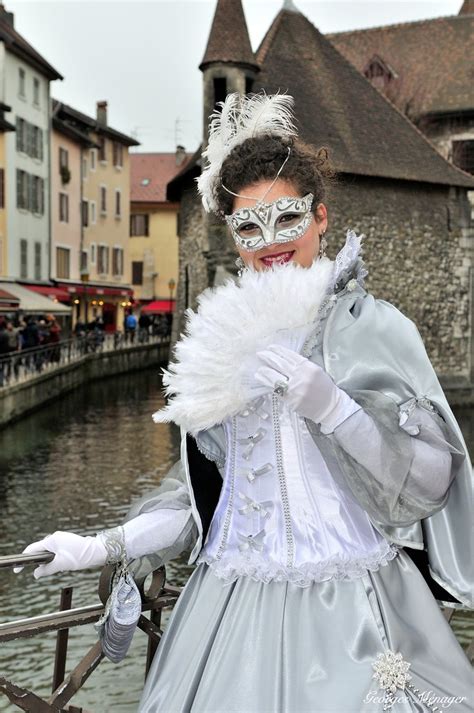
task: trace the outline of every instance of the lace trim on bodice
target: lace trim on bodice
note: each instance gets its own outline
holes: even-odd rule
[[[257,565],[254,558],[250,562],[243,554],[237,557],[233,556],[232,561],[217,560],[203,553],[197,558],[197,564],[203,562],[209,565],[216,576],[228,583],[235,582],[240,576],[247,576],[254,580],[268,583],[272,581],[288,581],[303,587],[309,586],[315,582],[332,579],[343,580],[353,580],[366,575],[368,570],[375,571],[386,564],[397,556],[399,547],[384,541],[379,547],[369,555],[363,557],[342,559],[339,555],[318,563],[308,563],[295,567],[289,567],[263,560]]]

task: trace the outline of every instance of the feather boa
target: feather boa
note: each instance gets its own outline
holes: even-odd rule
[[[155,422],[174,422],[195,436],[198,431],[208,428],[241,411],[258,393],[250,389],[254,372],[260,363],[255,353],[275,342],[299,351],[310,333],[320,305],[327,293],[333,289],[336,269],[340,264],[326,257],[315,260],[308,269],[292,261],[285,264],[276,264],[263,271],[246,270],[236,283],[232,278],[217,287],[205,289],[199,296],[197,313],[190,308],[185,311],[185,332],[173,349],[176,360],[162,370],[166,396],[170,396],[168,404],[152,416]]]

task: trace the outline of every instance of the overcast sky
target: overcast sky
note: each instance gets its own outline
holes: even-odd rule
[[[15,27],[64,77],[64,81],[54,81],[51,86],[51,95],[86,113],[94,115],[96,99],[109,101],[109,125],[135,137],[142,143],[138,151],[173,151],[177,142],[184,144],[188,151],[194,151],[199,146],[202,130],[201,107],[201,74],[197,68],[203,56],[217,0],[102,0],[93,2],[66,0],[4,0],[5,9],[15,12]],[[322,1],[294,0],[297,7],[324,33],[458,14],[463,0],[389,0],[366,2],[340,0]],[[244,0],[243,4],[254,50],[283,4],[283,0]]]

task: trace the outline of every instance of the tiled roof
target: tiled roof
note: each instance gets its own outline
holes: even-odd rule
[[[295,111],[301,137],[316,146],[327,145],[337,171],[361,175],[474,187],[474,179],[446,161],[411,122],[373,87],[335,48],[302,14],[281,10],[264,38],[256,55],[262,70],[255,83],[255,90],[263,88],[269,93],[279,91],[291,93],[295,99]]]
[[[230,62],[257,67],[251,45],[241,0],[218,0],[210,34],[204,56],[200,66],[202,70],[207,64],[215,62]]]
[[[464,0],[463,4],[460,9],[458,14],[460,15],[465,14],[474,14],[474,0]]]
[[[66,136],[76,143],[87,148],[92,148],[94,147],[99,148],[99,144],[95,143],[86,132],[80,130],[77,126],[72,124],[57,117],[53,117],[52,122],[53,129]]]
[[[463,5],[460,15],[332,34],[326,35],[338,50],[362,73],[375,54],[396,70],[398,77],[390,82],[386,89],[387,96],[401,108],[410,106],[411,116],[415,118],[425,114],[474,110],[474,13],[474,1]]]
[[[131,167],[131,182],[130,201],[135,202],[167,202],[166,192],[167,184],[179,173],[184,169],[185,164],[176,165],[176,153],[134,153],[130,155]],[[185,162],[190,158],[191,154],[186,154]]]
[[[53,98],[52,103],[53,108],[52,112],[53,116],[71,127],[76,129],[81,133],[87,134],[88,130],[104,134],[110,138],[119,142],[127,146],[137,146],[141,144],[135,139],[116,130],[109,126],[105,126],[101,124],[95,119],[88,116],[70,106],[59,101]]]
[[[3,6],[0,6],[0,41],[4,43],[7,49],[14,54],[36,69],[50,80],[63,79],[63,76],[36,51],[12,26],[13,20],[13,15],[7,12]]]

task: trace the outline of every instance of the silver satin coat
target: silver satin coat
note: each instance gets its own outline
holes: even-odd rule
[[[335,436],[323,436],[318,425],[306,419],[307,426],[335,478],[343,481],[369,515],[372,523],[390,542],[416,550],[426,550],[430,577],[462,604],[443,602],[448,606],[456,608],[473,607],[474,575],[474,559],[472,550],[473,492],[472,466],[464,439],[429,359],[416,325],[388,302],[373,297],[363,287],[363,263],[359,258],[336,286],[336,298],[327,304],[316,326],[309,358],[324,368],[339,387],[343,389],[367,411],[375,422],[385,423],[387,461],[394,441],[403,433],[398,455],[411,438],[398,425],[401,410],[425,403],[434,405],[452,448],[453,464],[452,481],[442,504],[426,505],[421,517],[419,509],[408,510],[400,520],[391,521],[392,513],[382,502],[373,503],[358,490],[358,484],[366,479],[366,493],[370,493],[373,481],[343,454]],[[193,519],[193,533],[189,530],[171,551],[141,558],[131,564],[136,577],[145,576],[150,570],[176,556],[188,546],[193,546],[188,564],[194,563],[203,545],[203,526],[191,478],[187,448],[189,436],[181,426],[181,460],[183,487],[174,505],[171,491],[166,494],[167,504],[161,501],[160,490],[146,495],[131,507],[124,522],[144,511],[160,507],[184,507],[184,500],[190,500]],[[199,433],[196,439],[197,446],[206,459],[215,463],[222,477],[226,456],[226,441],[223,427],[219,424]]]
[[[472,466],[465,441],[430,361],[416,325],[390,303],[373,297],[353,278],[337,294],[337,298],[327,317],[319,322],[321,331],[309,358],[324,367],[335,383],[369,411],[372,395],[384,395],[389,403],[395,402],[399,407],[417,399],[430,401],[442,417],[459,453],[453,466],[456,470],[443,507],[436,512],[406,525],[389,524],[372,516],[370,521],[389,541],[410,548],[427,551],[430,577],[466,607],[473,608],[474,576],[474,559],[472,550],[473,494]],[[198,434],[198,446],[205,455],[221,466],[227,453],[223,427],[218,425]],[[328,436],[322,436],[317,425],[306,419],[307,426],[325,456],[334,446]],[[197,509],[192,498],[199,534],[188,563],[195,561],[202,546],[202,530]],[[349,486],[357,474],[345,471],[339,474]],[[182,428],[182,460],[186,466],[186,439]],[[185,467],[191,494],[192,490],[189,468]],[[377,409],[370,413],[377,421]],[[366,510],[366,502],[359,501]],[[461,606],[445,602],[449,606]]]

